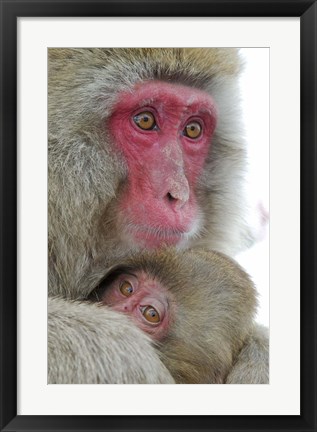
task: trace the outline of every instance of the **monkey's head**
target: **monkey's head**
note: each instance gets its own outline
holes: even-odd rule
[[[241,213],[245,207],[242,198],[242,184],[245,150],[241,130],[238,77],[242,62],[237,50],[227,48],[181,49],[177,48],[135,49],[97,49],[49,49],[49,186],[48,190],[49,210],[49,267],[51,284],[71,298],[85,297],[98,278],[106,257],[109,266],[128,251],[157,250],[169,245],[182,249],[197,246],[216,249],[230,254],[244,247],[241,230]]]
[[[128,314],[136,325],[149,334],[158,346],[163,356],[162,360],[171,372],[176,382],[221,382],[250,331],[255,311],[256,303],[254,287],[247,274],[232,260],[218,253],[198,251],[187,251],[176,253],[170,249],[162,252],[147,253],[137,257],[127,259],[124,263],[111,269],[92,296],[95,300],[120,312]]]

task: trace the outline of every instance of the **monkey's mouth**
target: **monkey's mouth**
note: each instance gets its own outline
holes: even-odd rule
[[[197,227],[188,230],[176,228],[157,227],[147,226],[131,223],[125,225],[125,230],[129,237],[133,239],[133,242],[151,249],[160,248],[164,246],[176,246],[181,242],[186,239],[186,240],[194,235]]]
[[[125,225],[125,231],[129,238],[133,243],[149,248],[153,249],[165,246],[172,246],[178,244],[181,240],[184,234],[182,230],[157,227],[145,226],[137,224],[130,223]]]

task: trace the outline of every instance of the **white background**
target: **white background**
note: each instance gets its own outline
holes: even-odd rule
[[[18,21],[18,144],[19,196],[18,351],[18,414],[26,414],[243,414],[299,414],[299,105],[299,18],[277,19],[224,19],[220,18],[188,19],[23,19]],[[270,385],[201,385],[190,386],[90,385],[47,385],[47,307],[47,88],[47,46],[145,46],[145,41],[148,46],[215,46],[270,47],[270,55],[270,266]],[[268,299],[267,268],[267,251],[259,261],[261,269],[257,284],[264,298]],[[265,121],[265,127],[261,124],[255,125],[255,138],[265,135],[264,141],[256,146],[268,146],[266,115],[266,102],[262,102],[263,116],[252,116],[252,124],[258,119]],[[263,189],[266,196],[267,180],[263,180],[262,186],[255,187],[255,196]],[[259,317],[260,321],[267,322],[267,309],[263,307],[263,318]],[[256,86],[268,85],[266,74]],[[263,178],[268,174],[265,166]],[[248,135],[252,131],[247,124]]]
[[[247,271],[251,276],[257,288],[259,304],[257,321],[264,325],[269,326],[269,221],[264,228],[261,224],[258,208],[260,204],[269,213],[269,151],[270,147],[269,136],[269,97],[270,93],[269,82],[269,66],[270,52],[269,48],[245,48],[240,51],[245,61],[245,68],[240,80],[244,116],[246,139],[248,146],[248,162],[249,168],[247,189],[249,200],[249,222],[258,238],[258,242],[253,247],[236,257],[238,261]]]

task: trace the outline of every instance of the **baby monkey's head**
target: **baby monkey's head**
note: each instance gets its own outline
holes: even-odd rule
[[[221,382],[243,344],[252,327],[256,304],[256,296],[254,287],[248,275],[231,259],[217,252],[206,252],[201,250],[177,251],[168,249],[158,252],[152,252],[130,257],[109,270],[91,297],[100,303],[122,313],[128,314],[137,326],[150,335],[162,353],[164,362],[172,373],[177,382]]]

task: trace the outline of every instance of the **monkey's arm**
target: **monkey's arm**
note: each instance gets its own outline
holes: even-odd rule
[[[254,327],[252,332],[248,338],[226,380],[226,384],[269,384],[269,344],[268,329],[262,326],[256,324]]]
[[[48,382],[52,384],[83,383],[91,384],[102,383],[174,383],[170,374],[160,360],[148,337],[131,323],[128,318],[104,307],[99,307],[95,304],[75,302],[57,298],[51,298],[48,305]]]

